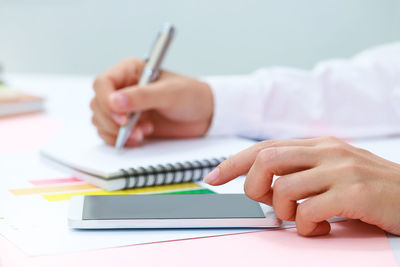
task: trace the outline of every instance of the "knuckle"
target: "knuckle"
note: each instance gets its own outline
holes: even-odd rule
[[[303,204],[298,205],[296,215],[299,216],[302,220],[306,221],[310,221],[311,220],[313,215],[313,211],[311,207],[305,203],[301,203]]]
[[[278,198],[283,198],[287,196],[289,188],[287,181],[281,177],[274,182],[273,190],[275,195],[276,193]]]
[[[362,148],[354,147],[353,148],[361,155],[363,155],[369,157],[367,156],[371,157],[369,156],[375,156],[375,154],[374,154],[368,150]]]
[[[328,145],[328,150],[332,153],[338,156],[347,156],[349,153],[349,151],[344,147],[340,145],[336,144],[333,145],[329,146]]]
[[[356,179],[362,176],[363,168],[362,166],[358,164],[356,160],[352,158],[350,158],[336,168],[336,172],[340,174],[344,177],[351,177],[352,179]]]
[[[98,76],[93,82],[93,88],[96,93],[104,82],[104,79],[106,79],[102,76]]]
[[[90,102],[90,108],[94,113],[95,109],[95,98],[93,98]]]
[[[362,199],[365,199],[362,197],[369,193],[369,187],[366,183],[362,181],[358,181],[358,182],[352,184],[346,187],[346,188],[344,191],[344,199],[352,199],[355,201]]]
[[[92,116],[91,119],[91,123],[95,126],[97,127],[97,121],[95,117],[96,116]]]
[[[322,155],[333,155],[337,157],[348,157],[352,155],[353,154],[351,150],[348,147],[341,143],[328,143],[330,144],[320,147],[319,149]]]
[[[132,90],[127,91],[127,92],[129,96],[130,107],[133,108],[137,108],[141,106],[142,106],[143,103],[148,103],[149,99],[148,93],[146,89],[146,88],[140,86]]]
[[[269,140],[265,140],[260,142],[254,145],[258,147],[260,148],[258,149],[262,149],[270,146],[276,141]]]
[[[286,140],[265,140],[256,144],[259,150],[270,148],[280,147],[279,146]]]
[[[288,185],[287,179],[280,177],[275,182],[273,188],[273,204],[275,212],[278,218],[282,220],[293,221],[295,218],[295,214],[296,208],[292,209],[292,202],[290,198],[289,183]]]
[[[344,144],[344,142],[338,138],[334,136],[322,136],[324,137],[317,138],[315,139],[319,140],[319,144],[322,145],[335,145]]]
[[[325,136],[327,137],[323,137],[323,139],[325,142],[332,143],[340,143],[341,141],[341,140],[334,136]]]
[[[248,185],[248,183],[245,183],[244,187],[244,191],[247,196],[251,199],[258,202],[261,202],[265,196],[267,192],[262,192],[253,187]]]
[[[269,147],[271,148],[266,148],[261,150],[257,155],[257,160],[259,160],[261,162],[268,162],[272,160],[277,157],[278,153],[279,153],[277,148],[273,147]]]
[[[269,147],[273,147],[276,142],[275,140],[263,140],[265,141],[261,141],[253,145],[252,148],[254,148],[254,150],[260,152],[260,151]]]

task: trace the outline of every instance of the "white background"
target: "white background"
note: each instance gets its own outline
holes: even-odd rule
[[[325,1],[313,0],[294,1],[284,0],[277,1],[269,0],[167,0],[22,0],[0,0],[0,59],[7,72],[31,72],[54,73],[96,74],[127,56],[143,56],[162,22],[169,21],[177,25],[178,33],[164,67],[193,75],[226,74],[248,73],[263,66],[282,65],[310,68],[319,60],[334,57],[347,57],[367,47],[400,39],[400,0],[329,0]]]

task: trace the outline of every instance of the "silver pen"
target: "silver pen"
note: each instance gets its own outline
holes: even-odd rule
[[[160,71],[160,66],[175,32],[174,26],[168,23],[164,24],[155,41],[153,45],[150,53],[147,59],[139,81],[138,85],[142,86],[152,82],[157,79]],[[141,115],[141,111],[136,111],[138,112],[128,114],[128,122],[124,125],[120,127],[115,145],[115,149],[121,149],[125,144],[138,121]]]

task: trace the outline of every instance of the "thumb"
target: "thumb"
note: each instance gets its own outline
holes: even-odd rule
[[[171,106],[176,96],[167,83],[163,82],[156,82],[143,86],[131,86],[114,92],[110,95],[109,100],[110,106],[112,111],[118,113],[122,113],[140,111],[151,109],[167,108],[167,107]]]

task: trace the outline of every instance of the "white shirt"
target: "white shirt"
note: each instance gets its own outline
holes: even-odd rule
[[[347,60],[330,60],[319,63],[310,71],[281,67],[261,69],[250,75],[212,77],[206,78],[214,93],[214,114],[208,135],[238,135],[253,138],[271,138],[310,137],[328,135],[332,135],[343,138],[367,137],[400,134],[400,43],[394,43],[367,50]]]

